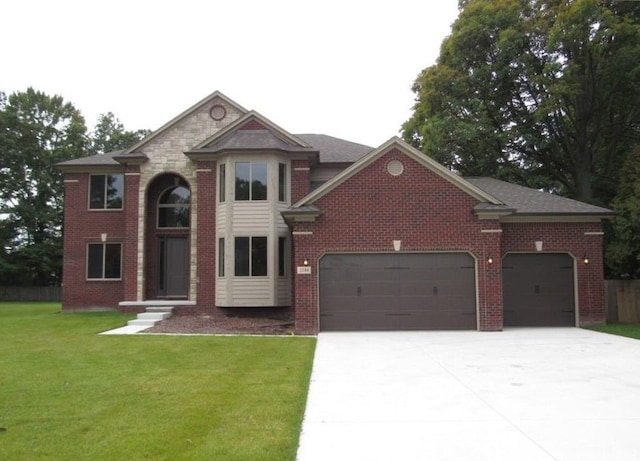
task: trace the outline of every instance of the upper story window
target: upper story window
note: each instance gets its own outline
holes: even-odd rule
[[[106,174],[104,175],[91,175],[89,189],[89,208],[94,210],[107,209],[123,209],[124,176],[121,174]]]
[[[226,198],[226,166],[223,162],[219,167],[219,179],[218,183],[219,187],[219,201],[221,202],[225,202]]]
[[[284,203],[287,199],[287,165],[279,162],[278,167],[279,167],[278,172],[278,200]]]
[[[187,187],[181,186],[175,186],[162,193],[158,202],[158,227],[165,228],[188,228],[190,225],[190,191]]]
[[[267,200],[267,162],[235,162],[235,200],[240,201],[253,200],[251,201]]]

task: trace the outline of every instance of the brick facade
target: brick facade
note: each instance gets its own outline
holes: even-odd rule
[[[501,257],[510,252],[535,252],[534,240],[544,241],[544,251],[569,252],[577,259],[586,252],[594,263],[577,265],[578,291],[577,295],[580,325],[604,321],[601,236],[584,234],[600,232],[600,223],[549,223],[507,224],[495,219],[479,219],[472,210],[479,201],[395,148],[384,155],[315,202],[322,214],[316,222],[301,222],[294,225],[293,232],[296,257],[295,265],[301,265],[306,258],[312,268],[313,275],[297,274],[295,278],[295,301],[296,331],[301,334],[314,334],[318,331],[319,305],[317,270],[321,257],[326,253],[393,252],[393,240],[401,240],[401,252],[428,252],[461,251],[469,252],[476,259],[478,329],[484,331],[502,330],[503,325],[502,302],[502,274]],[[404,173],[396,177],[389,175],[386,166],[391,160],[400,160],[404,165]]]
[[[483,331],[500,331],[503,327],[502,259],[509,253],[536,253],[535,241],[543,242],[543,251],[568,253],[574,259],[575,294],[579,325],[604,322],[604,292],[601,224],[598,217],[576,217],[562,221],[548,216],[543,220],[506,218],[498,213],[480,216],[474,207],[484,202],[477,194],[451,179],[451,174],[436,170],[412,154],[409,146],[397,141],[343,181],[338,181],[311,202],[319,215],[291,221],[292,306],[270,307],[278,315],[288,315],[293,308],[297,333],[317,334],[319,326],[318,268],[321,258],[327,253],[394,252],[393,241],[401,240],[401,252],[466,252],[475,259],[477,327]],[[122,210],[88,210],[88,190],[91,171],[106,172],[108,163],[82,172],[77,168],[66,171],[65,180],[63,306],[65,310],[96,308],[118,308],[120,302],[152,301],[158,298],[158,237],[184,235],[189,241],[189,286],[186,298],[191,304],[180,313],[206,312],[212,315],[236,314],[239,309],[216,307],[217,229],[226,218],[222,214],[216,218],[217,203],[218,157],[190,157],[190,150],[234,126],[239,130],[271,130],[283,134],[263,118],[256,118],[223,98],[212,96],[155,133],[134,152],[149,161],[124,166],[112,161],[109,172],[124,174],[124,204]],[[156,205],[160,194],[178,180],[190,188],[190,229],[158,229]],[[122,243],[122,280],[87,281],[87,243],[100,243],[105,238],[106,243]],[[311,190],[311,173],[316,165],[315,157],[297,152],[289,161],[291,206],[315,195]],[[209,113],[212,106],[225,105],[226,115],[223,120],[213,119]],[[400,161],[404,167],[401,175],[390,174],[387,167],[390,161]],[[297,274],[295,269],[306,261],[312,270],[311,274]],[[255,215],[242,217],[251,225]],[[232,198],[228,196],[226,204],[232,209]],[[137,307],[123,307],[122,310],[142,310]],[[289,153],[278,151],[284,160]]]

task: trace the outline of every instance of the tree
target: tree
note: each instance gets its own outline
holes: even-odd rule
[[[115,117],[113,113],[109,112],[108,113],[99,115],[97,124],[91,134],[91,153],[102,154],[123,149],[130,147],[151,133],[151,130],[143,130],[129,131],[125,130],[124,125]]]
[[[619,214],[611,220],[610,227],[611,242],[606,249],[606,261],[612,276],[627,278],[640,278],[640,144],[628,156],[622,170],[619,187],[613,206]]]
[[[22,284],[46,285],[59,282],[61,267],[61,237],[63,186],[61,172],[54,167],[57,162],[82,156],[86,153],[87,140],[84,119],[76,108],[59,96],[48,96],[29,87],[25,92],[14,93],[7,98],[3,93],[0,99],[0,213],[0,233],[4,263],[0,269],[5,271],[3,279]]]
[[[412,87],[417,96],[413,115],[403,126],[403,137],[424,152],[465,175],[489,175],[536,187],[541,187],[584,201],[608,205],[614,196],[621,165],[627,152],[638,141],[640,112],[640,3],[590,0],[460,0],[460,15],[453,25],[451,35],[443,42],[437,63],[423,70]]]

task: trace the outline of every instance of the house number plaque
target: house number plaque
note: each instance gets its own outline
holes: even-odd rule
[[[298,266],[297,269],[297,274],[311,274],[311,266]]]

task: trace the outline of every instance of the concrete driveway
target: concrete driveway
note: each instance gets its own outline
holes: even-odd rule
[[[640,459],[640,341],[574,328],[531,328],[492,333],[482,332],[423,332],[323,333],[319,335],[297,461],[380,460],[516,460],[607,461]]]

